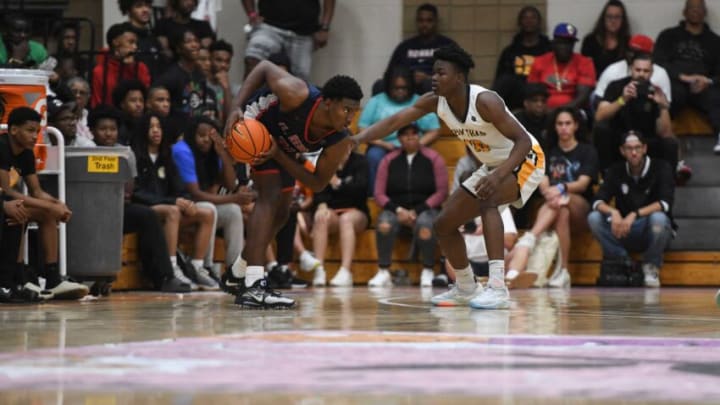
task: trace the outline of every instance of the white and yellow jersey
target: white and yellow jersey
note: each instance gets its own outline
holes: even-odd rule
[[[484,121],[478,112],[476,106],[477,97],[482,93],[490,90],[478,85],[470,84],[469,89],[468,109],[461,122],[452,111],[445,97],[439,97],[437,110],[437,114],[447,125],[451,132],[466,143],[479,161],[492,168],[496,167],[505,161],[509,156],[514,145],[513,141],[506,137],[491,123]],[[537,141],[526,129],[525,131],[531,139],[533,151],[541,150]],[[514,118],[511,112],[505,107],[509,115]],[[523,126],[518,121],[518,125]]]

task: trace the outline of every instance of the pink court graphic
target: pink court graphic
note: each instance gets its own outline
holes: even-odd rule
[[[186,392],[190,393],[211,390],[244,393],[272,390],[278,393],[295,391],[337,393],[437,395],[446,394],[497,397],[511,391],[515,397],[552,398],[580,397],[603,401],[631,400],[639,397],[649,401],[720,401],[720,340],[571,336],[487,336],[452,334],[357,332],[293,332],[228,335],[216,337],[80,347],[61,350],[40,350],[0,355],[0,390],[20,390],[40,387],[89,392],[108,390]]]

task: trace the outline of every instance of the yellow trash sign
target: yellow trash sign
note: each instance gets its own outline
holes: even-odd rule
[[[119,173],[119,156],[88,156],[88,173]]]

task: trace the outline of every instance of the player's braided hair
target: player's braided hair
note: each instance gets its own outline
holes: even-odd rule
[[[336,75],[326,82],[322,89],[322,94],[325,99],[336,100],[346,98],[352,100],[360,101],[363,97],[363,93],[358,83],[351,77],[343,75]]]
[[[434,60],[440,60],[449,62],[453,64],[466,76],[468,75],[470,69],[474,68],[475,66],[471,56],[463,49],[456,45],[452,44],[452,45],[443,46],[434,52]]]

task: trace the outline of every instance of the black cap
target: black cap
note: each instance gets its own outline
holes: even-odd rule
[[[411,123],[404,126],[397,130],[398,137],[406,133],[406,131],[410,129],[414,129],[415,132],[419,133],[420,129],[416,122],[411,122]]]
[[[47,99],[47,108],[48,120],[53,120],[60,113],[65,110],[74,111],[76,107],[76,103],[72,101],[68,102],[64,102],[59,98],[49,96]]]
[[[527,83],[524,89],[524,99],[526,100],[533,97],[540,95],[546,97],[544,98],[549,98],[549,93],[546,86],[541,83]]]

